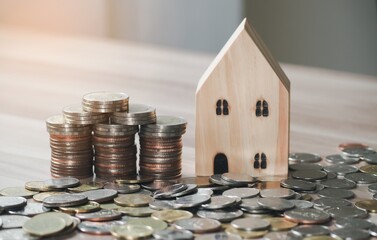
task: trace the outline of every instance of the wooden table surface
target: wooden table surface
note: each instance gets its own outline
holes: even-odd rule
[[[53,36],[15,30],[0,26],[0,188],[8,186],[20,186],[30,180],[41,180],[49,178],[49,157],[50,153],[48,137],[44,120],[49,116],[61,113],[63,107],[70,104],[80,103],[82,95],[92,91],[113,90],[127,92],[130,96],[130,102],[143,103],[155,105],[159,114],[169,114],[182,116],[188,120],[188,128],[184,138],[184,154],[183,171],[186,176],[194,175],[195,90],[200,77],[215,56],[161,48],[114,40]],[[361,142],[377,148],[377,77],[366,76],[287,64],[282,64],[283,69],[291,80],[291,132],[290,151],[314,152],[323,156],[337,152],[338,144],[344,142]],[[370,197],[368,193],[360,193],[364,195]]]

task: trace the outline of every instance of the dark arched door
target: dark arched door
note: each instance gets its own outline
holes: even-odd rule
[[[228,160],[225,154],[221,153],[219,153],[215,156],[214,161],[214,174],[220,174],[228,172]]]

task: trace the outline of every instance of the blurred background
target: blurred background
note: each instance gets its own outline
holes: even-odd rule
[[[270,0],[157,0],[62,0],[58,1],[44,0],[0,0],[0,27],[22,28],[27,30],[59,35],[77,35],[95,38],[108,38],[139,42],[171,48],[214,54],[218,52],[244,17],[248,17],[276,58],[282,62],[332,69],[369,75],[377,75],[377,0],[371,0],[310,0],[286,0],[282,1]]]

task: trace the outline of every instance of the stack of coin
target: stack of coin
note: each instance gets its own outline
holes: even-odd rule
[[[130,104],[129,107],[128,112],[114,112],[111,117],[111,120],[115,123],[126,125],[141,125],[150,124],[156,122],[156,109],[153,107],[148,105],[140,104]]]
[[[139,133],[140,139],[140,161],[139,163],[141,175],[152,176],[156,179],[174,179],[181,176],[182,160],[182,136],[185,132],[187,123],[185,119],[179,117],[169,116],[158,116],[155,124],[142,125]]]
[[[83,96],[82,102],[83,110],[87,112],[104,113],[110,113],[120,111],[128,111],[128,102],[129,98],[127,94],[120,92],[92,92],[94,93],[89,93]]]
[[[46,121],[48,131],[50,135],[51,159],[51,175],[54,177],[65,177],[70,176],[80,178],[85,178],[93,176],[93,152],[91,136],[92,138],[92,127],[88,125],[70,124],[65,122],[64,118],[60,115],[56,115],[48,118]]]
[[[80,105],[72,105],[65,107],[63,110],[63,114],[65,122],[71,124],[92,125],[92,124],[108,122],[109,121],[109,117],[107,114],[90,112],[86,112],[84,111],[82,106]]]
[[[135,144],[135,135],[138,131],[138,126],[130,126],[114,124],[94,124],[94,130],[93,141],[95,152],[95,172],[97,177],[101,178],[112,179],[136,175],[137,161],[137,148]]]

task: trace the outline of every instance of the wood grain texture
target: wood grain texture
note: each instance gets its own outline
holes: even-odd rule
[[[288,174],[289,104],[289,80],[285,77],[280,77],[285,73],[275,72],[277,64],[261,45],[261,41],[251,29],[245,20],[240,25],[208,68],[199,82],[196,94],[196,174],[200,176],[209,176],[214,174],[216,166],[215,157],[220,153],[225,155],[227,159],[229,172],[250,174],[257,177],[261,176],[284,175]],[[216,111],[218,99],[225,100],[229,103],[229,115],[219,115]],[[269,116],[256,116],[256,105],[259,100],[262,105],[265,100],[268,104]],[[266,168],[262,168],[262,154],[267,157]],[[259,165],[254,167],[255,160]]]
[[[161,114],[173,114],[185,117],[188,121],[188,128],[184,138],[183,161],[183,172],[185,176],[193,176],[195,172],[194,134],[195,124],[195,90],[200,77],[212,60],[214,56],[158,48],[132,43],[107,40],[51,36],[7,29],[0,26],[0,188],[8,186],[21,186],[28,180],[42,180],[49,177],[49,153],[48,137],[44,121],[48,116],[59,113],[64,106],[74,103],[80,103],[83,93],[99,90],[123,90],[131,96],[130,101],[151,104],[157,107],[157,112]],[[336,153],[338,144],[344,142],[361,142],[376,148],[377,114],[377,78],[374,77],[286,64],[281,65],[291,82],[291,102],[290,151],[315,152],[323,156]],[[372,197],[364,185],[355,190],[357,196],[354,200]],[[111,239],[111,237],[97,237],[80,233],[70,239]],[[372,218],[376,219],[376,214],[372,214]]]

